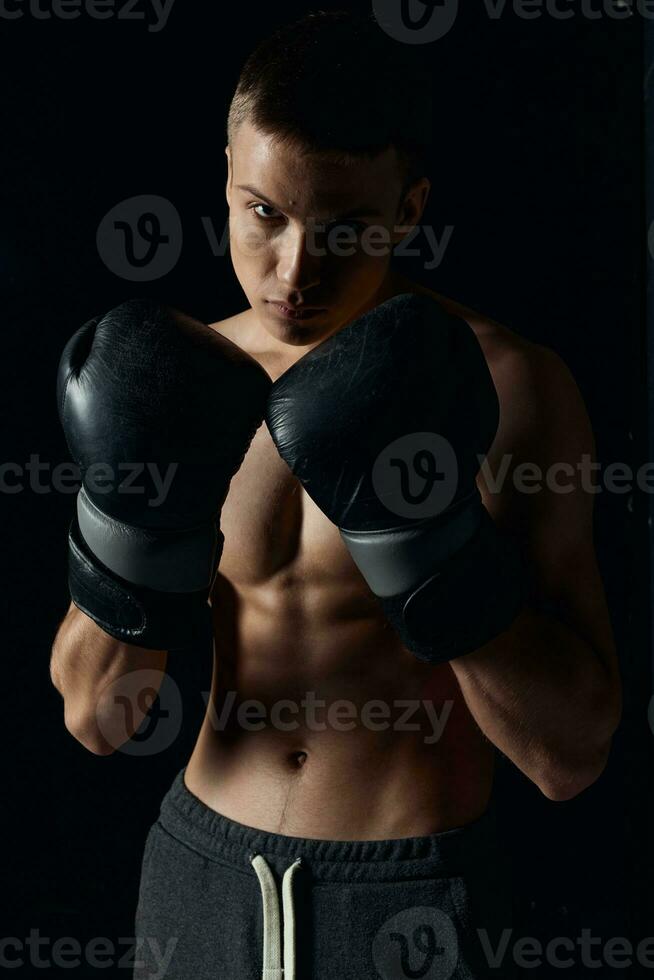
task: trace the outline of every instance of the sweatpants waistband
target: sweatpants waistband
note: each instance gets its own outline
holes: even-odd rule
[[[252,857],[262,854],[269,865],[281,874],[299,859],[314,881],[392,881],[465,875],[484,865],[495,851],[497,846],[495,813],[492,806],[478,819],[464,827],[420,837],[379,840],[326,840],[296,837],[266,832],[232,820],[208,807],[189,790],[184,781],[185,769],[181,769],[162,802],[159,822],[165,831],[206,858],[251,871]]]

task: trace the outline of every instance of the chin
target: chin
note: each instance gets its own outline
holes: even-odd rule
[[[264,327],[270,335],[275,339],[290,346],[299,347],[320,343],[338,330],[338,325],[323,322],[319,325],[313,325],[290,322],[286,323],[278,322],[267,322]]]
[[[267,326],[267,331],[277,340],[290,346],[299,347],[319,343],[333,332],[295,326],[284,327],[284,326],[273,327]]]

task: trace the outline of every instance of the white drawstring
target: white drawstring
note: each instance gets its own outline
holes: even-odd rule
[[[283,962],[282,953],[281,928],[278,891],[273,875],[265,859],[260,855],[255,855],[250,861],[258,877],[261,889],[263,906],[263,965],[262,980],[296,980],[296,951],[295,904],[293,888],[294,877],[301,864],[301,858],[297,859],[284,873],[282,885],[283,933]]]
[[[283,916],[284,922],[284,970],[285,980],[296,980],[296,930],[295,901],[293,887],[294,879],[302,861],[299,857],[286,871],[283,878],[282,889]]]

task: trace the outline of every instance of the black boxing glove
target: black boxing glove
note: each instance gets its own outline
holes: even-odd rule
[[[283,459],[325,515],[338,526],[348,550],[406,647],[420,659],[437,664],[475,650],[509,627],[522,606],[521,558],[516,544],[500,533],[481,501],[475,478],[494,438],[499,424],[499,402],[483,353],[470,326],[427,297],[405,294],[385,302],[324,341],[287,370],[273,386],[266,415],[268,427]]]
[[[146,648],[175,649],[207,635],[210,618],[208,599],[223,547],[219,514],[230,484],[262,419],[271,383],[265,371],[254,359],[207,326],[177,311],[145,300],[127,302],[101,318],[94,318],[77,331],[63,350],[58,375],[58,408],[69,448],[81,471],[82,486],[77,499],[77,514],[69,533],[69,584],[73,602],[111,636]]]

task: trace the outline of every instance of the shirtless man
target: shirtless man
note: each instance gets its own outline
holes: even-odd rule
[[[339,533],[280,455],[268,425],[259,426],[223,504],[220,525],[225,542],[211,597],[215,656],[211,701],[192,757],[165,800],[146,847],[136,935],[171,944],[167,976],[241,978],[366,978],[486,976],[488,970],[472,927],[509,928],[488,814],[496,746],[552,800],[569,800],[594,782],[604,767],[620,713],[620,686],[610,623],[592,542],[592,495],[582,489],[578,463],[594,452],[591,428],[576,384],[558,356],[452,300],[403,279],[385,251],[360,246],[366,229],[373,225],[396,244],[420,221],[430,184],[415,164],[416,88],[398,86],[386,39],[346,16],[319,15],[283,30],[256,51],[244,70],[230,111],[227,191],[232,262],[249,304],[245,311],[210,327],[252,357],[274,382],[327,339],[398,294],[422,295],[469,326],[480,346],[499,398],[500,421],[477,486],[499,533],[520,542],[529,585],[509,626],[479,648],[442,662],[419,660],[393,629]],[[54,645],[50,674],[64,698],[66,726],[91,752],[108,754],[136,729],[143,719],[142,680],[157,688],[166,669],[168,651],[119,641],[72,603]],[[359,75],[364,62],[385,107],[383,119],[368,118],[373,152],[348,143],[347,117],[372,97]],[[552,473],[569,491],[522,492],[518,477],[525,462]],[[353,233],[357,244],[347,256],[317,247],[314,230],[337,227]],[[124,713],[112,696],[118,682],[128,691],[130,674],[140,679],[131,689],[133,731],[124,732]],[[164,975],[146,940],[136,977]],[[263,724],[244,724],[236,709],[251,700],[263,707]],[[489,483],[509,460],[500,490]],[[349,710],[326,717],[330,706],[345,701]],[[354,107],[346,107],[338,92],[353,91]],[[365,715],[372,701],[388,710],[379,715]],[[413,705],[408,724],[399,724],[405,705]],[[283,917],[276,895],[283,876]],[[345,135],[332,135],[337,114]],[[332,399],[347,397],[335,384]],[[312,715],[306,700],[322,705]],[[435,738],[434,718],[444,722]]]

